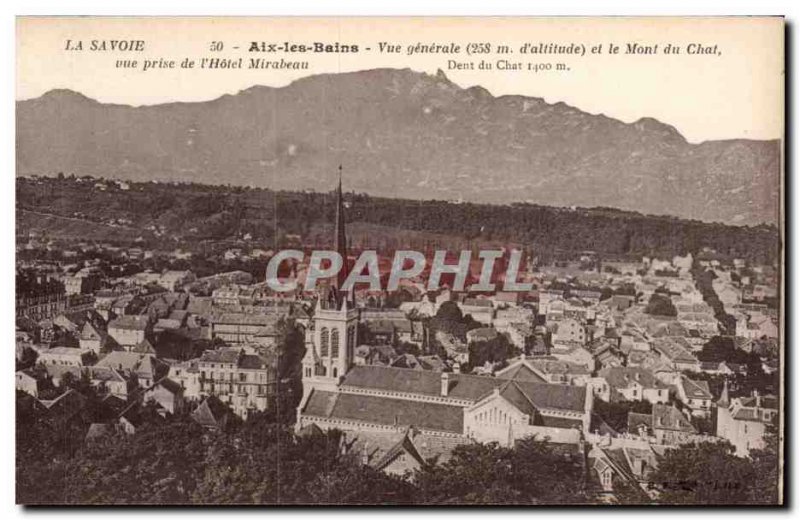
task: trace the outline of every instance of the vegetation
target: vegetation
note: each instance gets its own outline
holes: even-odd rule
[[[716,443],[708,442],[686,445],[667,451],[651,480],[661,492],[657,501],[666,504],[691,505],[741,505],[774,504],[778,503],[778,446],[774,427],[766,437],[765,449],[751,451],[750,458],[733,456],[733,447],[728,443]]]
[[[653,256],[665,258],[709,248],[728,258],[743,258],[751,262],[771,265],[780,257],[778,231],[772,226],[740,227],[643,215],[633,212],[604,208],[570,210],[529,204],[516,204],[503,206],[378,198],[363,194],[348,194],[350,222],[380,227],[382,233],[374,233],[375,228],[350,229],[354,247],[367,246],[379,249],[400,247],[424,250],[447,243],[451,248],[476,246],[485,243],[518,244],[526,248],[533,247],[542,261],[555,260],[559,252],[594,250],[604,258]],[[57,229],[59,235],[92,238],[93,232],[103,239],[118,240],[143,236],[152,243],[175,246],[175,239],[184,244],[198,244],[249,235],[256,241],[280,247],[292,242],[292,235],[301,236],[308,242],[326,243],[335,208],[328,193],[276,192],[263,189],[181,183],[128,183],[130,188],[124,191],[116,183],[87,177],[67,177],[59,178],[17,179],[17,208],[22,217],[20,231],[37,227]],[[101,190],[94,186],[99,182],[106,187]]]
[[[658,293],[653,293],[650,298],[644,312],[651,315],[673,317],[677,316],[677,310],[669,297]]]
[[[358,455],[343,448],[340,431],[296,437],[290,425],[269,414],[255,414],[224,432],[205,431],[186,415],[148,423],[131,435],[120,432],[83,442],[86,431],[77,420],[57,434],[42,414],[18,406],[18,419],[24,428],[18,428],[17,473],[17,502],[28,504],[398,504],[581,503],[589,500],[583,489],[583,469],[577,456],[566,457],[557,446],[538,441],[526,441],[514,448],[478,444],[456,448],[451,459],[443,464],[426,466],[405,478],[391,476],[360,463]]]

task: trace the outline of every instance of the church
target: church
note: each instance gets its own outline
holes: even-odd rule
[[[306,352],[302,362],[303,397],[298,407],[296,430],[337,428],[353,438],[397,438],[397,446],[416,446],[418,453],[430,452],[435,445],[445,451],[461,443],[494,441],[507,446],[522,438],[533,436],[553,442],[577,445],[589,431],[593,395],[584,387],[545,383],[534,373],[516,370],[507,377],[499,377],[366,365],[354,365],[354,352],[358,343],[361,309],[356,306],[352,293],[341,290],[347,275],[346,266],[319,297],[306,334]],[[336,193],[336,215],[334,245],[343,258],[347,258],[344,209],[340,177]]]

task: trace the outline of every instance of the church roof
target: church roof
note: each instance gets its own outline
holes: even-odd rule
[[[390,398],[385,397],[314,390],[310,396],[303,410],[303,415],[325,418],[402,427],[412,426],[427,430],[459,434],[463,434],[463,410],[460,406]]]
[[[441,374],[437,372],[369,365],[353,367],[347,374],[342,384],[343,389],[349,387],[430,396],[441,396]],[[539,408],[547,408],[564,409],[583,412],[584,408],[586,388],[582,387],[517,380],[514,384]],[[510,379],[452,373],[449,376],[450,386],[448,392],[450,398],[476,402],[492,392],[508,383]]]

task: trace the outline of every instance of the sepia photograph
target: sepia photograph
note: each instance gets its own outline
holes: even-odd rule
[[[23,506],[256,506],[779,506],[784,504],[785,359],[784,308],[785,23],[783,17],[313,17],[113,17],[19,16],[16,22],[15,165],[15,498]]]

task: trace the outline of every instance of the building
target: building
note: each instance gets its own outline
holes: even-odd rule
[[[370,365],[354,365],[354,353],[361,319],[359,309],[353,308],[349,296],[340,291],[342,278],[333,283],[330,290],[320,295],[307,335],[306,354],[302,362],[303,396],[298,407],[297,431],[314,425],[323,430],[334,428],[357,434],[367,432],[403,433],[410,428],[422,435],[447,440],[454,445],[472,440],[484,442],[495,441],[507,446],[518,439],[530,436],[547,437],[553,442],[578,445],[583,432],[588,432],[593,399],[585,387],[494,377]],[[334,243],[339,253],[346,258],[341,182],[337,191],[337,212]]]
[[[237,415],[244,419],[254,411],[263,411],[268,408],[269,398],[274,394],[277,383],[277,370],[275,364],[260,355],[247,354],[241,348],[221,348],[216,350],[206,350],[197,361],[195,373],[199,373],[198,382],[200,396],[215,396],[222,402],[228,404]]]
[[[184,390],[181,385],[171,380],[166,376],[145,391],[145,401],[153,401],[162,409],[166,412],[172,414],[178,414],[182,412],[185,406],[184,395]]]
[[[148,388],[167,374],[169,367],[162,361],[157,359],[155,355],[151,354],[128,351],[113,351],[107,355],[95,364],[95,368],[111,368],[126,379],[133,380],[135,384],[144,389]]]
[[[67,347],[55,347],[48,349],[39,351],[39,355],[36,362],[43,365],[54,365],[80,367],[91,364],[91,357],[90,352],[77,348]]]
[[[716,435],[729,441],[736,449],[735,453],[740,456],[747,456],[751,450],[763,448],[768,425],[773,424],[777,417],[778,411],[778,399],[773,396],[760,396],[757,392],[751,397],[744,397],[729,399],[726,382],[722,397],[717,404]]]
[[[653,341],[653,349],[660,354],[661,358],[675,369],[679,371],[685,371],[700,372],[700,362],[685,346],[679,343],[681,338],[670,337],[666,337]]]
[[[108,333],[118,345],[128,350],[144,341],[151,328],[150,322],[148,316],[144,315],[132,315],[128,316],[121,316],[110,321],[108,325]]]
[[[632,412],[628,413],[628,433],[654,439],[657,444],[666,445],[678,445],[692,442],[696,440],[708,440],[708,438],[702,438],[686,416],[673,406],[665,404],[653,404],[651,415]]]
[[[678,399],[691,410],[691,413],[696,416],[709,416],[711,412],[711,404],[713,397],[709,389],[708,382],[692,380],[685,376],[681,376],[680,382],[676,386]]]
[[[257,342],[259,337],[274,335],[275,327],[279,318],[278,314],[264,314],[236,313],[232,312],[213,315],[209,321],[210,329],[212,338],[219,338],[233,345]]]
[[[577,319],[567,318],[558,322],[552,335],[552,341],[553,345],[585,345],[587,337],[585,327]]]
[[[527,357],[522,354],[519,358],[510,361],[509,365],[495,373],[495,377],[507,379],[579,386],[586,386],[591,377],[591,372],[586,366],[546,357]]]
[[[593,390],[596,396],[607,402],[618,401],[648,401],[652,403],[666,403],[669,399],[669,386],[660,380],[649,370],[639,367],[610,367],[598,371],[598,377],[593,380]]]

